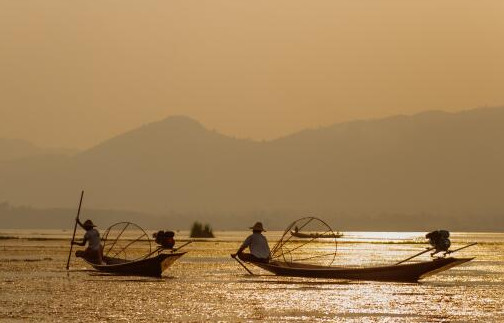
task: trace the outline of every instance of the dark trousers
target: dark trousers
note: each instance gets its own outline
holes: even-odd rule
[[[241,252],[243,253],[238,253],[238,258],[246,262],[256,262],[267,263],[269,262],[269,258],[259,258],[251,254]]]
[[[92,263],[97,264],[102,264],[102,254],[103,250],[97,251],[98,250],[93,250],[89,248],[87,248],[83,251],[78,249],[75,253],[76,257],[81,257]]]

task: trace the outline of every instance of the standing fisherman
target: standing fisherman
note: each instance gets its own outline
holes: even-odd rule
[[[78,218],[77,222],[86,232],[81,243],[76,242],[72,242],[72,244],[81,246],[85,246],[86,242],[88,242],[88,247],[83,251],[76,251],[75,255],[78,257],[81,257],[93,263],[98,264],[102,264],[102,249],[100,235],[98,231],[92,221],[88,219],[82,224]]]
[[[253,233],[247,237],[240,247],[236,253],[231,255],[234,259],[237,255],[239,259],[248,262],[262,262],[266,263],[269,262],[270,256],[270,251],[269,246],[267,240],[263,234],[262,236],[262,232],[265,231],[261,222],[256,222],[252,228]],[[246,253],[242,252],[248,247],[250,249],[250,253]]]

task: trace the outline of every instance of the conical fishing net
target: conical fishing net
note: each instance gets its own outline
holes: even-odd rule
[[[103,235],[103,254],[105,257],[118,258],[130,261],[136,260],[144,258],[152,252],[151,243],[149,236],[142,228],[135,224],[130,222],[119,222],[109,227]]]
[[[290,263],[296,263],[309,264],[321,266],[330,266],[334,261],[337,249],[337,243],[336,239],[340,234],[334,233],[328,224],[318,218],[312,217],[306,217],[295,221],[288,226],[279,242],[271,249],[272,260]]]

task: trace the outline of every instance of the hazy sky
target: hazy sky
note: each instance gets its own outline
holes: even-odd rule
[[[103,140],[146,123],[159,120],[171,115],[186,115],[197,119],[207,127],[226,134],[257,139],[274,138],[308,127],[315,127],[358,118],[371,118],[436,109],[450,111],[504,104],[504,1],[424,0],[420,1],[350,0],[257,0],[251,1],[229,0],[176,0],[142,1],[117,0],[83,1],[53,0],[0,0],[0,137],[25,139],[44,146],[89,147]]]

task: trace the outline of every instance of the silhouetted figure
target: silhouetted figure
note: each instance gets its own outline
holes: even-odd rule
[[[85,259],[90,262],[97,264],[102,264],[102,253],[103,251],[101,243],[100,235],[96,227],[91,220],[87,220],[82,224],[78,218],[77,222],[86,232],[84,235],[82,242],[71,242],[75,245],[84,246],[88,243],[88,247],[83,251],[79,250],[74,254],[78,257],[81,257]]]
[[[174,237],[175,233],[172,231],[163,231],[161,230],[156,233],[153,234],[154,239],[155,237],[155,242],[165,249],[173,249],[175,242]]]
[[[448,231],[444,230],[437,230],[435,231],[430,232],[425,236],[428,240],[429,238],[429,242],[435,249],[435,251],[430,255],[432,256],[437,253],[440,252],[448,252],[449,247],[451,246],[451,242],[449,238],[450,234]]]
[[[252,228],[253,233],[247,237],[238,250],[235,254],[231,254],[233,258],[237,256],[242,260],[248,262],[269,262],[270,256],[270,251],[269,246],[267,240],[261,232],[265,231],[261,222],[256,222]],[[250,249],[250,253],[246,253],[242,252],[248,247]]]

